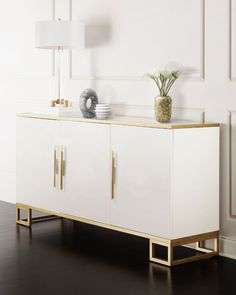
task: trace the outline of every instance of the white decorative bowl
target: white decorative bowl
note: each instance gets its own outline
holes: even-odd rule
[[[97,104],[95,108],[95,112],[97,120],[98,119],[105,119],[109,117],[111,113],[111,109],[109,104]]]
[[[107,108],[108,109],[95,109],[95,111],[100,112],[110,112],[111,110]]]
[[[100,104],[96,104],[96,107],[110,107],[110,104],[104,104],[106,103],[102,104],[104,103]]]
[[[105,113],[103,114],[106,114],[110,113],[110,110],[95,110],[95,113],[101,114]]]

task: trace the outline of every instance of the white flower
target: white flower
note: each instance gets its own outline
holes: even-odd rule
[[[170,62],[166,67],[166,68],[170,73],[171,71],[172,76],[177,79],[181,74],[183,71],[183,67],[178,64],[174,62]]]
[[[160,65],[150,71],[143,76],[154,80],[159,79],[163,80],[167,80],[173,78],[177,80],[181,73],[180,68],[180,67],[173,63],[169,63],[168,65]]]
[[[155,75],[159,77],[162,72],[166,71],[166,66],[164,65],[160,65],[156,66],[156,68],[154,70]]]
[[[178,79],[181,74],[181,71],[179,70],[175,70],[177,71],[174,71],[170,74],[176,79]]]
[[[152,72],[148,72],[143,75],[145,78],[150,78],[151,79],[155,78],[155,74]]]
[[[171,78],[172,74],[172,73],[167,70],[163,70],[165,71],[160,72],[160,74],[164,79],[168,79]]]

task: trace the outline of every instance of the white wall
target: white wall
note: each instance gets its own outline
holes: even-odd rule
[[[1,133],[0,156],[0,199],[15,203],[15,112],[37,111],[54,96],[54,54],[48,51],[34,49],[34,22],[38,20],[58,18],[67,19],[79,19],[86,23],[87,49],[81,52],[63,53],[63,78],[62,93],[71,100],[77,101],[82,90],[88,86],[96,89],[101,100],[113,103],[130,105],[131,110],[146,110],[152,106],[156,91],[153,83],[142,78],[143,73],[158,64],[175,61],[189,69],[193,73],[177,82],[172,92],[175,107],[181,107],[192,118],[204,115],[207,121],[216,121],[222,123],[221,142],[221,233],[222,239],[221,250],[225,255],[236,256],[236,111],[236,0],[122,0],[116,1],[99,0],[0,0],[0,127]]]

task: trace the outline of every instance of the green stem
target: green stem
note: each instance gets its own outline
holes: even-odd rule
[[[158,78],[152,78],[156,84],[159,90],[159,92],[161,92],[161,88],[159,84]]]
[[[162,96],[165,96],[165,87],[167,80],[165,79],[163,80],[162,89]]]
[[[167,90],[167,96],[172,86],[176,80],[177,79],[173,79],[170,84]]]
[[[166,94],[167,92],[169,87],[173,79],[171,78],[170,78],[167,84],[166,89]]]

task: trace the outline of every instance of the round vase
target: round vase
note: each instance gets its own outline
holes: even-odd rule
[[[166,97],[157,97],[156,96],[154,106],[155,104],[155,117],[157,121],[163,123],[170,122],[172,113],[172,98],[168,96]]]

